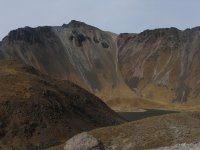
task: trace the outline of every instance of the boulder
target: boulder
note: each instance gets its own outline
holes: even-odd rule
[[[94,137],[88,133],[86,132],[82,132],[84,133],[81,133],[75,136],[70,139],[65,143],[64,150],[104,150],[103,146],[99,140],[98,140]]]

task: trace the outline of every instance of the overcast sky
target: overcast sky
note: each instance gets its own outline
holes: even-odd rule
[[[146,29],[151,29],[165,27],[176,27],[180,29],[190,28],[196,26],[200,26],[200,0],[0,0],[0,39],[7,35],[9,31],[20,27],[29,26],[33,27],[47,25],[61,25],[64,23],[68,23],[71,19],[82,21],[95,26],[104,30],[108,30],[116,33],[127,32],[137,33],[142,31]]]

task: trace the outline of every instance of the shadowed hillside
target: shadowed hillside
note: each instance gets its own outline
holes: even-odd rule
[[[20,64],[15,61],[9,61],[0,61],[0,149],[43,149],[60,143],[74,135],[80,132],[104,126],[115,125],[123,122],[123,120],[114,112],[110,109],[99,99],[78,86],[70,82],[55,79],[43,74],[32,67]]]

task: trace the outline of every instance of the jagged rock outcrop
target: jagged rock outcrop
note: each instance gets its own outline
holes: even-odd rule
[[[68,81],[66,81],[55,79],[38,71],[34,67],[23,65],[15,61],[1,60],[0,63],[0,133],[0,149],[18,149],[22,150],[33,149],[45,149],[51,146],[57,145],[70,138],[78,133],[100,127],[118,124],[123,122],[123,119],[120,117],[98,98],[76,85]]]

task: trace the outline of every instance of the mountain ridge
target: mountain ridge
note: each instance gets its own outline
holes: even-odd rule
[[[199,45],[198,40],[200,27],[196,27],[191,29],[181,30],[174,28],[163,28],[151,30],[146,30],[140,33],[128,33],[116,34],[101,30],[97,28],[78,21],[73,20],[68,24],[64,24],[61,26],[31,28],[27,27],[18,29],[10,32],[2,41],[0,45],[0,58],[5,59],[11,58],[19,60],[24,63],[32,66],[55,77],[71,81],[88,90],[104,100],[107,104],[113,108],[122,107],[148,107],[148,105],[159,107],[163,105],[170,105],[174,102],[182,103],[187,102],[198,103],[198,93],[195,99],[193,98],[198,91],[198,85],[193,83],[199,80],[197,76],[194,72],[198,72],[198,59]],[[196,64],[191,76],[195,76],[194,80],[187,76],[192,65]],[[191,63],[191,57],[195,59],[196,63]],[[187,69],[183,69],[183,66],[187,66]],[[186,53],[190,55],[188,58]]]

